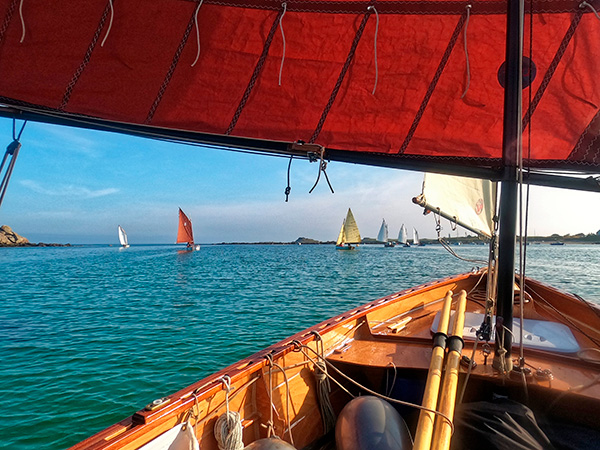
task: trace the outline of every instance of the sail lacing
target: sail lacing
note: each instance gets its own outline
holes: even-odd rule
[[[259,76],[261,73],[269,51],[276,29],[280,22],[280,18],[283,13],[283,9],[275,19],[272,25],[263,47],[263,50],[256,65],[245,91],[236,110],[228,128],[225,134],[230,135],[233,131],[242,112],[246,105],[251,93],[255,86]]]
[[[584,1],[578,6],[581,8],[589,7],[593,12],[598,19],[600,20],[600,16],[595,8],[590,4]]]
[[[376,16],[376,26],[374,38],[374,52],[375,74],[375,81],[372,93],[372,95],[375,95],[375,93],[378,81],[378,73],[377,50],[377,42],[379,23],[379,15],[375,7],[371,5],[366,9],[374,11]]]
[[[467,38],[467,34],[470,16],[470,12],[472,5],[466,5],[466,19],[464,29],[464,49],[466,61],[466,86],[464,91],[461,97],[461,99],[465,97],[468,91],[470,84],[470,68],[468,51]]]
[[[22,35],[20,41],[21,44],[24,40],[26,32],[25,23],[23,15],[23,11],[22,11],[24,0],[21,0],[19,6],[19,11],[22,28]]]
[[[283,49],[282,52],[282,57],[280,65],[279,78],[278,83],[279,81],[279,86],[281,86],[281,82],[283,66],[285,58],[286,48],[286,43],[285,36],[282,24],[282,21],[287,9],[287,3],[284,2],[282,5],[283,11],[280,17],[279,22],[279,27],[281,32]]]
[[[243,450],[244,446],[242,438],[243,436],[243,429],[239,413],[234,411],[230,411],[229,406],[229,395],[231,390],[230,377],[226,375],[222,377],[221,381],[225,390],[226,413],[220,416],[215,423],[214,432],[217,443],[220,450]]]
[[[196,57],[194,61],[191,65],[191,67],[194,67],[198,60],[200,55],[200,38],[199,33],[198,20],[197,19],[200,8],[202,5],[204,0],[200,0],[200,1],[195,11],[194,16],[194,22],[196,31],[197,45],[197,52]]]
[[[110,18],[106,34],[101,43],[101,47],[103,47],[105,42],[108,37],[111,30],[114,17],[114,9],[113,0],[109,0],[110,10]]]

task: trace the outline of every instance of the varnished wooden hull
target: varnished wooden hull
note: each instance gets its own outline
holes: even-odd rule
[[[215,420],[226,411],[225,379],[230,378],[229,409],[241,413],[244,445],[267,436],[266,424],[271,423],[275,434],[298,448],[317,448],[316,443],[323,439],[324,431],[317,392],[314,363],[322,345],[327,361],[367,389],[420,404],[432,350],[432,324],[447,291],[467,291],[467,312],[482,313],[485,300],[485,272],[476,272],[440,280],[396,293],[368,303],[294,335],[167,397],[165,403],[152,411],[144,409],[73,447],[77,449],[136,449],[194,415],[190,421],[203,450],[217,450],[214,429]],[[553,409],[552,414],[593,427],[600,423],[600,383],[600,358],[597,351],[600,338],[600,313],[598,309],[575,297],[534,281],[527,279],[524,309],[525,318],[562,323],[570,329],[583,353],[563,353],[525,348],[525,361],[534,373],[527,377],[527,401],[537,408],[553,402],[561,407]],[[474,358],[478,365],[472,370],[464,401],[481,400],[499,385],[516,397],[525,398],[522,376],[504,376],[491,367],[491,356],[485,361],[480,342]],[[333,383],[329,398],[337,414],[352,397],[340,387]],[[329,373],[353,395],[366,392],[330,369]],[[407,407],[399,407],[413,433],[418,411]],[[471,356],[474,342],[466,337],[463,355]],[[460,376],[459,391],[467,371],[463,366]],[[518,354],[518,348],[514,347],[513,358]],[[518,304],[514,314],[518,318]]]

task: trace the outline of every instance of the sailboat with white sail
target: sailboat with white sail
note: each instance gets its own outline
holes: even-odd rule
[[[388,226],[385,220],[383,218],[382,223],[379,232],[378,231],[377,241],[384,244],[384,247],[389,248],[393,247],[395,246],[394,242],[390,241],[389,242],[388,231]]]
[[[420,246],[422,245],[420,241],[418,231],[413,226],[413,241],[412,245],[415,246]]]
[[[404,224],[402,224],[398,235],[398,243],[404,247],[410,247],[410,243],[408,241],[408,235],[406,227]]]
[[[336,243],[336,249],[341,250],[354,250],[358,245],[361,241],[360,233],[352,212],[349,207],[346,217],[343,222]]]
[[[176,243],[186,243],[186,250],[189,251],[200,250],[200,245],[194,243],[194,239],[192,225],[191,221],[183,211],[179,207],[179,221],[177,237]]]
[[[131,245],[128,244],[128,238],[126,233],[124,229],[119,225],[118,226],[118,235],[119,241],[122,247],[123,248],[127,248]]]

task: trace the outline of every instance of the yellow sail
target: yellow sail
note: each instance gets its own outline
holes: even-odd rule
[[[356,222],[352,213],[351,209],[349,207],[344,225],[345,243],[361,243],[361,237]]]
[[[345,225],[345,219],[343,223],[344,224],[342,224],[338,238],[336,244],[338,246],[342,245],[346,241],[344,229]]]

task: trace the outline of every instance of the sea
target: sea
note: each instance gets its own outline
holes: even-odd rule
[[[356,251],[336,251],[332,245],[203,245],[199,252],[182,252],[180,247],[169,245],[119,247],[100,245],[63,247],[0,248],[0,397],[3,401],[0,422],[0,449],[64,449],[134,413],[155,399],[174,392],[269,345],[341,312],[394,292],[448,275],[466,272],[482,265],[487,256],[487,245],[453,245],[452,250],[463,259],[455,257],[439,245],[387,248],[377,245],[364,245]],[[575,245],[553,246],[543,244],[526,246],[526,274],[600,305],[600,245]]]

